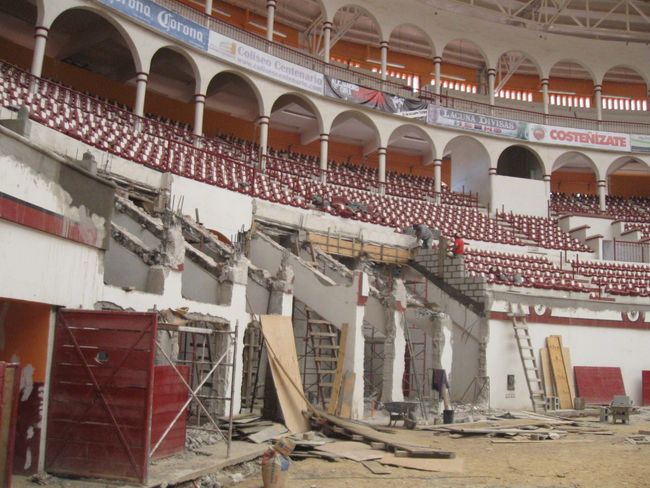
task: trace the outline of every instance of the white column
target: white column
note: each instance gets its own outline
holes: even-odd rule
[[[602,86],[600,85],[594,85],[594,94],[596,113],[597,120],[602,120]]]
[[[147,83],[148,79],[148,74],[143,72],[138,72],[136,78],[136,97],[134,107],[134,114],[139,117],[143,117]]]
[[[40,26],[41,27],[36,27],[34,36],[35,40],[33,56],[31,70],[31,74],[37,77],[41,77],[47,39],[49,30],[47,28]]]
[[[433,58],[434,68],[434,77],[435,81],[434,88],[434,94],[441,94],[441,68],[442,58],[438,56]]]
[[[496,191],[495,177],[497,174],[497,168],[490,167],[488,172],[489,176],[489,182],[490,200],[489,198],[490,207],[489,211],[491,216],[494,216],[497,212],[495,199]]]
[[[385,190],[386,174],[386,157],[387,149],[384,147],[380,147],[378,150],[378,176],[380,193],[384,194]]]
[[[598,180],[597,182],[599,202],[599,209],[602,211],[606,211],[606,195],[607,197],[606,181],[604,180]]]
[[[266,39],[273,42],[274,26],[274,16],[276,4],[276,0],[267,0],[267,34]]]
[[[442,159],[434,159],[433,166],[434,164],[434,190],[435,196],[434,196],[436,203],[440,203],[441,197],[442,184],[441,177],[441,173]]]
[[[213,0],[206,0],[205,5],[205,12],[207,15],[211,15],[212,13]]]
[[[259,166],[261,171],[265,171],[268,140],[269,116],[261,116],[258,120],[259,130],[260,128],[259,145],[259,156],[260,162]]]
[[[324,50],[324,61],[329,64],[330,61],[331,39],[332,22],[326,21],[323,25]]]
[[[205,102],[206,96],[200,93],[194,95],[195,104],[194,125],[193,134],[196,136],[201,136],[203,133],[203,123]]]
[[[320,158],[321,180],[324,185],[327,181],[328,157],[328,153],[329,135],[324,133],[320,135]]]
[[[406,341],[404,329],[406,326],[404,316],[407,301],[405,288],[402,280],[396,279],[387,301],[385,313],[386,319],[385,329],[386,333],[384,346],[383,380],[381,402],[404,401],[402,383],[405,370],[405,363]]]
[[[492,68],[487,70],[488,78],[488,84],[489,104],[494,106],[495,100],[495,88],[496,70]]]
[[[549,91],[548,93],[549,82],[548,78],[543,78],[541,81],[542,94],[543,98],[543,113],[547,115],[549,112]]]
[[[380,41],[380,49],[381,59],[380,57],[381,65],[381,80],[385,80],[387,76],[387,63],[388,47],[389,43],[386,41]]]

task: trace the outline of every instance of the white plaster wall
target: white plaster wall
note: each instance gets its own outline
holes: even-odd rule
[[[544,217],[548,216],[547,204],[548,198],[544,181],[533,180],[499,175],[494,175],[494,188],[498,189],[493,194],[492,200],[496,210],[510,212],[527,215]]]
[[[637,406],[641,402],[641,371],[650,369],[650,359],[645,348],[639,345],[650,343],[650,331],[630,329],[529,323],[529,329],[536,356],[539,360],[539,349],[545,346],[546,337],[553,335],[561,335],[563,347],[569,347],[572,366],[597,366],[620,367],[627,393]],[[490,320],[490,335],[487,352],[487,367],[491,382],[491,403],[493,407],[515,409],[532,408],[511,322]],[[515,374],[515,398],[507,398],[506,381],[506,374]]]
[[[478,197],[480,202],[485,205],[489,204],[491,195],[488,171],[491,162],[487,159],[487,153],[478,150],[479,144],[469,144],[462,142],[454,144],[452,152],[451,188],[453,191],[478,193]]]
[[[176,202],[181,196],[183,200],[183,213],[190,215],[194,218],[196,209],[198,208],[200,220],[207,228],[216,230],[228,237],[234,236],[240,230],[249,230],[252,220],[252,197],[186,178],[173,175],[172,193],[176,198]]]
[[[559,227],[566,232],[584,225],[588,225],[589,228],[586,232],[586,236],[590,236],[598,234],[602,234],[604,239],[611,239],[614,237],[613,232],[612,219],[575,216],[568,216],[570,217],[563,218],[559,220]]]
[[[103,253],[99,250],[2,220],[0,220],[0,296],[13,299],[31,301],[74,308],[93,308],[102,287],[103,269]]]

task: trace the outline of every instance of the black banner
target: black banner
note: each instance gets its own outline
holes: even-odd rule
[[[325,95],[331,97],[341,99],[377,110],[390,113],[396,114],[418,110],[423,110],[427,108],[427,103],[418,99],[409,99],[396,95],[392,95],[376,90],[364,87],[348,82],[329,77],[326,77],[325,90]]]

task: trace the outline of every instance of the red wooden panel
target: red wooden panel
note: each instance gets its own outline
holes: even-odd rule
[[[625,395],[625,389],[622,376],[621,369],[617,367],[585,367],[575,366],[574,368],[576,387],[576,395],[584,399],[585,403],[600,404],[609,404],[615,395]]]
[[[642,371],[642,406],[650,406],[650,370]]]
[[[58,313],[53,356],[48,417],[47,443],[45,464],[46,470],[53,473],[85,477],[98,477],[146,483],[151,434],[150,425],[154,376],[153,371],[156,329],[156,314],[145,313],[63,310]]]
[[[21,371],[20,367],[16,364],[0,362],[0,420],[4,415],[5,409],[9,409],[10,422],[7,428],[8,432],[4,432],[0,426],[0,433],[7,437],[7,443],[5,451],[4,473],[0,471],[0,477],[1,485],[8,488],[12,487],[12,478],[14,458],[15,438],[19,393],[20,377]],[[13,394],[12,398],[4,398],[5,382],[10,381],[6,374],[6,370],[10,368],[14,369],[13,388]]]
[[[155,366],[154,395],[152,425],[152,448],[155,446],[188,398],[189,393],[187,388],[182,382],[178,375],[171,366]],[[153,455],[152,460],[176,454],[183,451],[185,447],[186,429],[186,414],[184,413],[177,421]],[[178,370],[182,373],[186,381],[189,382],[190,366],[177,366]]]

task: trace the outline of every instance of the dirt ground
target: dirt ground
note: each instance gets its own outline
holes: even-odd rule
[[[456,457],[465,460],[463,473],[434,473],[401,468],[390,468],[391,474],[375,475],[360,463],[349,461],[330,462],[318,459],[310,459],[294,462],[290,469],[290,479],[285,488],[361,488],[406,487],[413,488],[437,486],[446,487],[491,488],[501,487],[534,488],[540,487],[603,488],[650,488],[650,444],[633,445],[625,440],[626,436],[650,429],[650,409],[644,409],[640,414],[632,416],[630,424],[603,424],[591,419],[596,427],[608,427],[614,435],[570,434],[558,441],[547,440],[532,444],[497,444],[487,437],[450,438],[447,434],[435,435],[431,432],[400,430],[398,434],[400,440],[456,452]],[[255,477],[237,484],[237,488],[262,488],[261,478]]]

